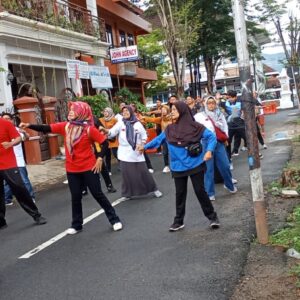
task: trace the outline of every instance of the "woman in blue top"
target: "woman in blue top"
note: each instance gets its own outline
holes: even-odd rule
[[[177,102],[172,106],[171,113],[173,124],[169,125],[160,135],[144,146],[144,149],[158,148],[162,143],[166,142],[169,150],[170,162],[170,168],[175,182],[176,196],[176,215],[174,219],[174,223],[170,226],[170,231],[176,231],[184,228],[185,207],[187,194],[187,185],[188,177],[190,177],[193,185],[194,191],[202,208],[204,214],[210,221],[210,227],[214,229],[220,226],[217,215],[204,188],[205,161],[212,159],[212,153],[216,145],[216,138],[214,134],[203,126],[195,121],[188,106],[183,102]],[[188,145],[199,143],[202,138],[206,141],[206,148],[197,156],[190,156],[188,149]]]

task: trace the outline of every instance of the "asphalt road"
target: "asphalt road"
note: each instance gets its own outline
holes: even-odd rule
[[[8,229],[0,231],[0,299],[7,300],[74,299],[118,299],[133,300],[137,299],[208,300],[217,300],[228,299],[243,270],[250,242],[255,234],[255,229],[247,163],[245,152],[234,159],[234,177],[239,180],[237,194],[232,195],[225,191],[222,185],[217,186],[216,200],[214,204],[221,222],[221,229],[214,231],[209,229],[208,222],[204,216],[190,186],[187,203],[186,226],[184,230],[170,234],[167,229],[174,219],[175,207],[174,184],[169,174],[162,174],[162,156],[151,155],[155,170],[154,177],[160,189],[164,194],[162,198],[144,198],[123,202],[115,207],[124,225],[124,231],[113,232],[105,216],[101,215],[84,226],[83,232],[74,236],[67,236],[27,259],[18,259],[22,255],[67,229],[70,224],[71,211],[70,204],[70,196],[67,186],[60,184],[38,194],[37,205],[49,221],[47,225],[35,226],[30,218],[17,206],[7,208]],[[279,176],[284,165],[290,156],[291,148],[288,141],[270,143],[268,150],[262,150],[264,157],[262,164],[264,184]],[[287,115],[293,111],[286,111],[267,117],[267,132],[274,132],[282,130],[284,122],[292,118]],[[99,210],[98,204],[88,195],[83,200],[85,217]],[[120,191],[120,175],[115,169],[112,179]],[[107,195],[112,202],[120,197],[119,193]]]

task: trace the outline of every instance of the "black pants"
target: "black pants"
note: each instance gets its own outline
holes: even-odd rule
[[[215,219],[217,215],[214,210],[214,208],[205,190],[204,185],[204,170],[190,176],[192,183],[194,191],[200,204],[204,214],[209,220]],[[174,223],[183,225],[184,219],[187,194],[188,176],[182,177],[174,178],[176,191],[176,215],[174,219]]]
[[[19,168],[10,168],[12,169],[0,170],[0,226],[6,224],[5,218],[6,206],[5,208],[4,185],[4,180],[7,182],[21,207],[34,219],[38,219],[41,215],[38,210],[29,193],[25,186],[22,178],[19,172]]]
[[[109,172],[107,168],[105,163],[103,161],[102,165],[101,174],[104,180],[105,184],[107,188],[112,186],[112,182],[110,176],[109,177]],[[87,191],[87,185],[85,182],[82,187],[83,192],[84,191]]]
[[[72,228],[78,230],[82,229],[83,220],[82,207],[82,185],[86,184],[95,200],[96,200],[103,209],[110,223],[113,224],[120,221],[114,209],[109,201],[102,191],[100,181],[99,174],[95,174],[91,171],[85,171],[87,172],[73,173],[67,173],[67,176],[72,199]]]
[[[259,124],[256,124],[257,128],[257,134],[258,140],[261,145],[264,145],[264,140],[261,133],[260,128],[258,125]]]
[[[156,136],[160,135],[161,131],[162,133],[161,126],[157,126],[156,124],[156,130],[155,128],[156,134]],[[160,151],[161,153],[161,147],[160,145],[157,149],[158,154]]]
[[[237,128],[231,129],[230,127],[228,134],[229,132],[229,136],[227,150],[229,158],[231,159],[231,154],[233,153],[237,153],[239,152],[239,148],[241,144],[241,139],[243,139],[245,144],[244,146],[247,147],[246,137],[245,128]],[[234,137],[234,145],[233,150],[231,150],[231,146],[233,139]]]
[[[169,166],[169,153],[167,144],[166,142],[162,144],[163,148],[163,154],[164,164],[165,166]]]
[[[108,148],[106,153],[105,154],[105,160],[108,171],[109,172],[111,172],[111,152],[115,158],[118,159],[117,156],[117,154],[118,148],[116,147],[112,148]]]
[[[145,161],[148,169],[153,169],[152,164],[148,155],[145,151],[144,153]]]

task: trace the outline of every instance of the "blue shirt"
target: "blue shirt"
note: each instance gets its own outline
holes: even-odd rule
[[[194,168],[198,166],[204,162],[203,158],[205,153],[205,152],[209,151],[213,152],[217,143],[215,134],[209,130],[205,129],[202,136],[203,143],[203,147],[202,152],[199,156],[195,157],[190,157],[187,150],[185,147],[181,147],[168,143],[166,136],[164,131],[162,133],[144,146],[145,150],[155,148],[159,148],[165,141],[168,147],[170,159],[170,168],[172,171],[179,172],[186,171]]]

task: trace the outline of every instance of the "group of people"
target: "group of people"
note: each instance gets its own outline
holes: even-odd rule
[[[127,105],[121,102],[119,114],[114,115],[112,109],[108,107],[104,110],[102,119],[93,116],[90,105],[79,101],[69,103],[68,121],[47,125],[20,123],[18,129],[12,124],[10,115],[4,114],[0,120],[0,228],[6,227],[4,194],[4,181],[25,211],[32,216],[37,224],[46,224],[46,219],[41,216],[35,204],[34,195],[26,180],[21,178],[21,173],[27,174],[25,163],[17,164],[15,148],[26,138],[25,128],[46,133],[55,133],[63,136],[66,156],[66,172],[71,195],[72,211],[72,222],[67,234],[75,234],[83,230],[82,197],[88,188],[91,194],[103,209],[114,231],[122,230],[123,225],[114,209],[102,190],[99,175],[101,171],[109,192],[116,192],[110,178],[112,174],[111,161],[112,154],[116,157],[122,178],[121,194],[124,200],[142,196],[151,196],[159,198],[162,194],[152,176],[153,170],[151,162],[145,150],[153,148],[162,149],[164,161],[163,173],[171,173],[175,184],[176,214],[169,230],[176,231],[184,228],[184,221],[188,176],[191,179],[194,191],[204,213],[213,229],[219,228],[220,222],[212,204],[215,199],[215,170],[218,170],[224,181],[224,187],[231,193],[237,193],[236,182],[231,173],[231,141],[235,137],[235,146],[246,140],[241,123],[236,127],[230,124],[238,124],[243,120],[241,102],[231,100],[235,91],[229,91],[227,101],[221,101],[218,95],[195,100],[191,97],[187,97],[186,101],[179,101],[176,96],[171,96],[167,104],[163,106],[159,99],[155,109],[143,115],[137,109],[136,105]],[[149,122],[157,124],[157,137],[148,143],[145,125]],[[234,146],[233,154],[237,150]],[[25,167],[24,171],[19,170]]]

